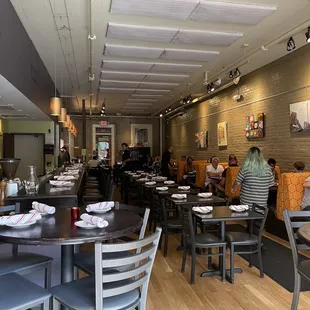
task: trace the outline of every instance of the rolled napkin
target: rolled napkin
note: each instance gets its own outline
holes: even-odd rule
[[[179,190],[183,191],[190,190],[190,186],[179,186],[178,189]]]
[[[69,176],[55,176],[53,177],[59,181],[66,181],[75,180],[75,177],[71,175],[67,175]]]
[[[36,221],[42,219],[42,216],[38,213],[34,213],[36,214],[20,214],[16,215],[4,216],[0,217],[0,225],[13,224],[25,224],[34,220]]]
[[[198,207],[193,207],[192,210],[196,212],[203,213],[208,213],[212,211],[213,209],[213,207],[211,206],[202,206]]]
[[[156,187],[156,190],[161,191],[166,191],[170,189],[167,187]]]
[[[85,213],[80,216],[80,217],[84,222],[89,223],[95,225],[99,228],[103,228],[109,225],[107,221],[100,217],[96,216],[92,216],[86,213]]]
[[[233,210],[231,211],[241,212],[245,211],[249,209],[249,206],[247,205],[232,205],[228,207],[230,208],[229,209]]]
[[[114,206],[114,201],[109,201],[105,202],[101,202],[93,204],[91,204],[87,205],[86,210],[87,212],[91,212],[97,210],[102,210],[110,208],[113,208]]]
[[[174,194],[170,197],[172,198],[179,199],[186,199],[187,198],[187,194]]]
[[[71,186],[75,184],[69,181],[55,181],[51,180],[49,181],[52,186],[65,186],[63,187],[68,186],[66,187]]]
[[[212,193],[198,193],[197,196],[203,198],[208,198],[212,196]]]
[[[174,184],[176,182],[172,181],[164,181],[164,184]]]
[[[151,182],[145,182],[145,185],[155,185],[157,183],[153,181]]]
[[[38,211],[42,213],[54,214],[55,212],[55,207],[50,206],[42,203],[36,202],[38,201],[33,201],[32,203],[32,207],[33,209]]]

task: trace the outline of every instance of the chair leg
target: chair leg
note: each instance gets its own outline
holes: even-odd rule
[[[208,248],[208,255],[211,255],[209,256],[208,257],[208,269],[210,270],[212,266],[212,255],[211,257],[212,252],[212,248]]]
[[[58,301],[58,299],[57,301],[54,297],[53,300],[53,310],[59,310],[60,306],[60,303]]]
[[[52,263],[50,262],[48,263],[47,264],[45,270],[44,284],[44,288],[47,289],[47,290],[51,288],[51,277],[52,267]]]
[[[158,247],[159,251],[162,247],[162,238],[164,230],[164,229],[163,227],[163,231],[160,236]]]
[[[249,266],[251,269],[253,265],[252,262],[252,254],[253,253],[249,254]],[[250,247],[250,251],[254,250],[253,249],[251,245]]]
[[[222,259],[222,263],[223,261],[222,266],[222,282],[225,282],[226,278],[226,246],[225,244],[222,248],[222,255],[223,253]]]
[[[43,306],[43,310],[49,310],[50,306],[50,299],[49,298],[45,300],[44,299]]]
[[[234,246],[235,245],[231,244],[230,249],[230,274],[231,282],[234,283]]]
[[[300,274],[296,271],[295,270],[294,281],[294,290],[293,297],[292,301],[291,310],[297,310],[298,308],[299,299],[300,291],[301,282],[301,278]]]
[[[195,270],[196,256],[195,247],[192,251],[192,256],[191,260],[192,258],[191,265],[191,278],[190,283],[193,284],[195,283]]]
[[[165,231],[165,235],[164,246],[164,257],[168,256],[167,255],[168,243],[168,230],[166,227]]]
[[[181,272],[184,272],[185,270],[187,255],[187,251],[186,244],[184,241],[183,254],[182,261]]]
[[[263,278],[264,276],[263,266],[262,261],[262,255],[261,248],[261,244],[258,244],[258,261],[260,273],[260,277]]]

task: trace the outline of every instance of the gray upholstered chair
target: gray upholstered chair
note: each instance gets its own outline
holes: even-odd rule
[[[95,271],[95,259],[93,251],[81,251],[75,254],[74,259],[74,266],[77,268],[90,275],[93,275]],[[115,209],[124,210],[137,213],[143,218],[143,223],[138,236],[137,235],[137,239],[141,239],[144,238],[145,233],[149,215],[150,209],[146,208],[146,209],[138,207],[126,205],[120,205],[117,201],[115,204]],[[125,255],[130,256],[134,255],[128,251],[124,253],[118,253],[108,254],[110,259],[119,257],[117,256],[123,256]],[[128,239],[128,237],[124,237],[119,239],[127,241],[135,240],[133,239]]]
[[[43,305],[43,310],[49,310],[49,302],[51,295],[48,291],[44,289],[32,282],[28,280],[16,273],[11,273],[0,276],[0,290],[1,294],[0,303],[0,309],[11,310],[24,310],[32,308],[38,306]]]
[[[38,269],[45,268],[45,275],[44,284],[46,289],[50,288],[51,284],[51,271],[53,258],[46,256],[34,253],[18,252],[18,245],[12,245],[12,252],[0,254],[0,276],[10,273],[14,272],[23,275],[36,271]],[[1,212],[9,212],[14,211],[19,214],[19,205],[11,205],[7,206],[1,207]]]
[[[161,228],[157,228],[155,233],[143,239],[124,243],[115,243],[107,244],[95,243],[95,276],[91,276],[67,283],[54,287],[50,290],[53,296],[53,310],[59,309],[59,304],[64,305],[70,309],[87,310],[93,309],[97,310],[134,309],[137,307],[141,310],[146,310],[146,304],[148,285],[158,245],[161,232]],[[106,258],[106,254],[116,253],[124,253],[128,251],[132,251],[138,253],[130,257],[126,256],[121,256],[117,259],[113,258]],[[133,268],[122,272],[114,270],[132,263]],[[105,269],[110,269],[109,273],[105,273]]]
[[[301,277],[305,278],[306,280],[310,281],[310,259],[301,261],[299,261],[298,250],[310,250],[310,247],[304,244],[297,243],[298,239],[294,230],[296,230],[304,224],[309,223],[310,211],[292,211],[284,210],[283,212],[284,220],[290,244],[292,252],[294,267],[294,291],[292,303],[291,308],[293,310],[297,310],[298,306],[300,290],[301,281]],[[290,219],[294,218],[298,221],[295,222]]]

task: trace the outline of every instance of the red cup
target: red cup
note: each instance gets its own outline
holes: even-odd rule
[[[77,207],[72,207],[71,210],[71,219],[74,220],[78,220],[80,215],[80,209]]]

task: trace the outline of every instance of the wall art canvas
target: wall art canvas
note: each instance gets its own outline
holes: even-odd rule
[[[310,101],[308,100],[309,101],[304,101],[290,104],[290,130],[293,134],[295,132],[310,131]]]
[[[264,113],[260,113],[256,114],[252,114],[248,116],[246,116],[245,133],[246,138],[251,139],[263,138],[264,136]]]
[[[225,122],[220,122],[222,123],[218,123],[217,129],[218,145],[219,146],[227,146],[227,123]]]
[[[203,131],[195,133],[195,141],[197,148],[207,148],[208,146],[208,131]]]

